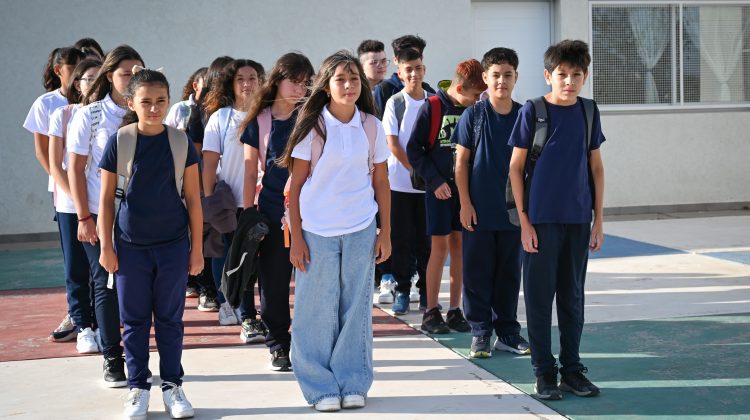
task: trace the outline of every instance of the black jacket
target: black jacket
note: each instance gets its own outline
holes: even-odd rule
[[[258,249],[261,241],[269,233],[268,220],[253,207],[242,210],[238,223],[238,226],[223,267],[220,289],[229,304],[234,308],[240,307],[243,292],[249,287],[253,287],[257,276]]]

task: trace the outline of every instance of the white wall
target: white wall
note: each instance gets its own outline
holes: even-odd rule
[[[0,156],[0,235],[57,231],[52,219],[51,197],[46,191],[46,177],[34,157],[32,136],[20,127],[33,100],[42,93],[41,72],[49,51],[56,47],[70,45],[83,36],[95,37],[106,50],[126,42],[140,52],[149,67],[165,66],[165,72],[172,85],[173,100],[177,98],[186,79],[196,68],[208,65],[215,56],[227,54],[237,58],[253,58],[269,69],[279,55],[296,49],[307,55],[316,67],[324,57],[341,48],[354,50],[362,39],[379,39],[386,43],[388,55],[392,54],[389,44],[394,37],[416,32],[428,42],[424,57],[428,68],[426,79],[431,83],[451,77],[457,63],[471,56],[471,33],[461,34],[459,28],[471,28],[470,0],[381,0],[375,1],[297,0],[277,1],[225,0],[218,2],[191,0],[166,0],[157,2],[144,0],[117,1],[111,0],[17,1],[3,0],[0,18],[0,55],[3,59],[0,76],[3,81],[3,99],[0,103],[0,129],[3,145]]]

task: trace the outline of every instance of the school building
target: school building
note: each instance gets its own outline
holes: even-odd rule
[[[516,49],[521,61],[515,97],[519,102],[548,91],[543,79],[543,52],[549,44],[568,38],[585,40],[590,44],[593,60],[584,94],[597,100],[607,141],[603,147],[606,175],[606,207],[610,213],[745,208],[750,205],[750,1],[661,1],[555,0],[521,1],[422,0],[306,1],[225,0],[218,2],[191,0],[83,1],[3,0],[0,18],[3,94],[0,110],[0,128],[3,134],[0,163],[0,242],[55,237],[51,194],[46,191],[47,179],[35,158],[32,135],[20,127],[33,100],[42,93],[41,73],[48,54],[53,48],[70,45],[82,37],[94,37],[106,50],[126,42],[140,52],[149,68],[163,67],[172,85],[172,101],[177,100],[188,74],[220,55],[256,59],[269,69],[277,57],[290,50],[302,51],[316,66],[326,56],[339,48],[354,50],[361,40],[371,38],[389,43],[394,37],[416,33],[427,41],[425,56],[428,83],[450,78],[457,63],[472,56],[479,59],[486,50],[499,45]]]

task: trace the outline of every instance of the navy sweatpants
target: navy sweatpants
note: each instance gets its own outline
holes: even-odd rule
[[[117,252],[119,268],[116,276],[121,318],[124,326],[123,339],[130,388],[150,389],[150,385],[147,381],[149,354],[149,339],[153,315],[156,342],[160,358],[159,373],[162,380],[181,385],[184,373],[181,364],[181,357],[184,331],[183,318],[189,257],[189,240],[186,238],[176,243],[149,249],[134,249],[117,242]]]
[[[397,283],[396,291],[402,293],[409,294],[411,286],[411,279],[416,270],[419,277],[418,286],[423,291],[426,277],[426,269],[430,254],[430,242],[426,232],[426,218],[424,193],[405,193],[391,190],[391,241],[392,247],[391,260],[391,271]]]
[[[463,230],[463,305],[466,318],[470,325],[473,336],[492,336],[493,329],[498,336],[512,335],[520,333],[520,325],[517,319],[517,310],[521,279],[521,254],[520,231],[477,231],[471,232]]]
[[[83,245],[77,238],[78,220],[77,213],[63,213],[57,212],[57,218],[62,248],[68,307],[68,311],[75,326],[81,328],[91,328],[94,320],[91,295],[90,274],[90,265]]]
[[[580,361],[579,350],[584,320],[584,286],[587,267],[590,232],[590,224],[534,224],[538,239],[538,254],[524,253],[523,264],[524,293],[530,346],[532,349],[531,360],[535,375],[540,376],[557,368],[555,359],[551,351],[551,316],[553,299],[556,301],[558,324],[560,335],[560,353],[561,373],[579,372],[583,367]]]
[[[284,238],[280,222],[269,222],[269,234],[260,242],[259,253],[259,272],[261,303],[261,317],[268,329],[268,334],[264,342],[271,352],[283,349],[289,352],[291,340],[289,329],[291,325],[290,304],[290,282],[293,267],[289,259],[289,248],[284,247]]]

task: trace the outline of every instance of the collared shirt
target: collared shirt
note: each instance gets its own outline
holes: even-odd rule
[[[50,117],[55,110],[68,104],[67,98],[63,96],[59,89],[46,93],[40,96],[35,100],[30,109],[24,122],[23,127],[28,131],[32,133],[38,133],[44,135],[48,135]],[[54,181],[51,175],[48,178],[48,191],[52,192],[54,189]]]
[[[341,122],[332,115],[326,106],[322,113],[325,124],[326,139],[323,152],[316,165],[314,172],[303,185],[300,197],[300,208],[303,230],[325,237],[337,236],[359,231],[369,226],[378,210],[374,195],[368,161],[369,157],[369,143],[363,127],[359,110],[355,110],[353,117],[349,122]],[[376,119],[377,130],[374,163],[383,163],[390,156],[381,122]],[[309,133],[293,150],[292,158],[310,161],[312,154],[312,142],[313,134]],[[366,118],[376,118],[368,114]]]
[[[101,117],[95,132],[92,137],[92,128],[91,109],[97,105],[93,103],[81,108],[74,116],[69,126],[66,143],[68,151],[83,156],[88,156],[91,149],[92,160],[86,172],[88,204],[90,213],[98,214],[101,179],[99,164],[109,137],[117,132],[125,114],[126,110],[115,103],[108,94],[104,99],[99,102],[101,110]],[[91,141],[93,136],[93,144]]]
[[[217,175],[219,180],[223,180],[229,185],[238,208],[243,208],[244,172],[244,148],[240,138],[241,133],[240,128],[248,113],[228,107],[224,107],[213,113],[209,118],[204,131],[203,151],[210,151],[220,154],[220,160]]]

